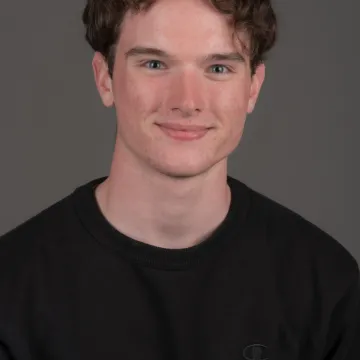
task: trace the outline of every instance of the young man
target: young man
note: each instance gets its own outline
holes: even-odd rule
[[[265,77],[264,54],[273,46],[276,36],[276,18],[269,0],[248,1],[169,0],[143,1],[89,0],[83,15],[88,41],[95,51],[93,66],[96,85],[105,107],[115,106],[117,117],[117,136],[110,175],[82,185],[68,196],[3,236],[0,243],[0,359],[31,360],[125,359],[138,360],[352,360],[359,359],[359,271],[357,262],[338,242],[303,218],[227,175],[227,158],[239,143],[247,114],[253,110]]]

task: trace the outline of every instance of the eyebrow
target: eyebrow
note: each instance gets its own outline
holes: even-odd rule
[[[175,57],[162,50],[157,48],[150,47],[136,46],[127,51],[125,54],[126,60],[130,57],[136,57],[142,55],[154,55],[158,57],[169,59],[173,59]],[[221,53],[215,53],[207,55],[201,59],[203,62],[214,61],[235,61],[243,63],[246,62],[244,58],[240,53],[236,52],[225,52]]]

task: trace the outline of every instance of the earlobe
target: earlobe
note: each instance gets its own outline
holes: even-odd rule
[[[112,81],[108,71],[108,67],[106,61],[100,53],[96,52],[93,59],[92,64],[94,74],[94,78],[96,85],[98,91],[103,103],[107,107],[111,107],[114,101],[113,94],[112,85]]]

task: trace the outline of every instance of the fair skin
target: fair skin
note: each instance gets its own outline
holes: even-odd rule
[[[265,74],[264,64],[259,65],[255,74],[251,76],[249,58],[239,42],[233,40],[231,28],[224,17],[205,2],[197,0],[158,0],[147,13],[129,14],[125,16],[116,54],[113,77],[109,76],[107,65],[100,53],[94,53],[93,68],[96,85],[103,103],[107,107],[115,106],[117,117],[117,137],[109,176],[95,191],[97,202],[104,216],[118,230],[136,240],[162,248],[175,249],[191,247],[207,239],[226,217],[231,201],[231,191],[227,184],[227,158],[237,146],[241,138],[247,114],[253,111]],[[166,122],[202,125],[210,128],[202,138],[190,141],[180,141],[167,136],[158,125]],[[137,46],[157,48],[169,54],[170,58],[152,54],[126,56],[127,51]],[[207,54],[237,52],[243,56],[243,60],[203,60]],[[242,40],[248,41],[244,34],[240,34]]]

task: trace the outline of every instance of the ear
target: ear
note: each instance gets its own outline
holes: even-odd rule
[[[102,100],[103,104],[107,107],[111,107],[114,103],[114,99],[112,85],[112,80],[109,74],[108,66],[103,56],[98,52],[96,52],[93,59],[92,64],[96,86]]]
[[[248,114],[252,113],[254,109],[256,103],[263,83],[265,78],[265,66],[262,62],[261,64],[259,64],[254,75],[252,76],[251,85],[248,104],[248,108],[247,110]]]

